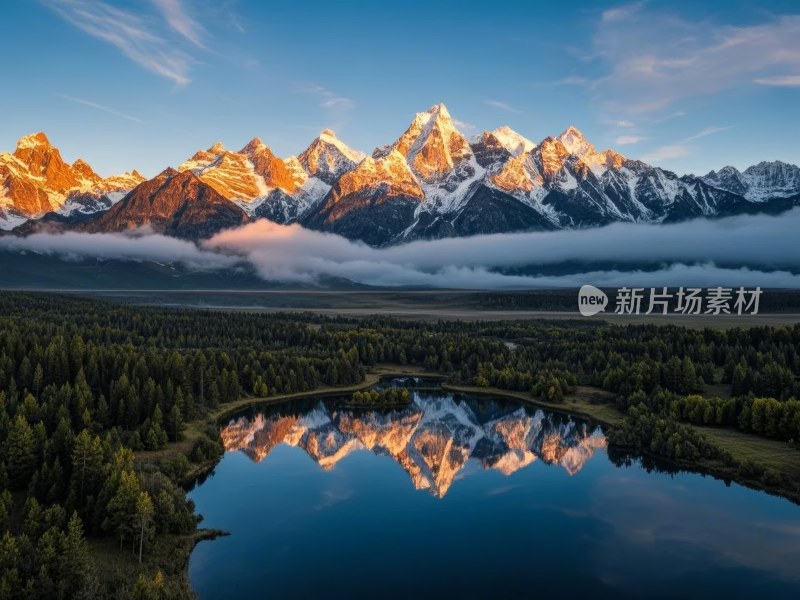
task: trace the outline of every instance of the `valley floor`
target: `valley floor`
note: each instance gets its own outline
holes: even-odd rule
[[[599,321],[622,325],[635,324],[679,325],[690,328],[716,327],[721,328],[790,325],[800,322],[800,293],[785,291],[766,292],[788,298],[783,309],[766,308],[756,315],[618,315],[610,307],[608,312],[591,317],[583,317],[577,311],[577,294],[570,290],[547,290],[516,292],[491,292],[452,290],[394,290],[390,291],[360,290],[140,290],[98,290],[71,292],[77,295],[104,298],[144,306],[177,307],[211,310],[272,313],[307,313],[325,316],[360,317],[387,317],[419,321],[455,320],[479,321],[528,320],[533,319]]]

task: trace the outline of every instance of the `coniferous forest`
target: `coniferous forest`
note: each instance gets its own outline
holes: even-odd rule
[[[718,427],[784,443],[787,455],[800,450],[800,326],[721,329],[690,329],[669,325],[609,325],[599,321],[417,322],[384,318],[332,319],[315,316],[137,307],[51,294],[0,293],[0,598],[171,598],[191,595],[182,569],[169,549],[194,538],[200,521],[183,488],[196,466],[213,462],[223,452],[209,415],[242,398],[267,397],[361,383],[375,365],[409,365],[444,375],[454,384],[524,393],[533,400],[557,405],[581,386],[598,389],[622,419],[607,432],[613,446],[669,459],[685,467],[708,460],[727,469],[726,473],[797,500],[800,483],[792,474],[732,455],[702,433],[702,427]],[[359,394],[360,402],[384,400]]]

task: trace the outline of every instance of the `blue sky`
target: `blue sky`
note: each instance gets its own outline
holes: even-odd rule
[[[467,135],[506,124],[537,142],[574,124],[595,144],[683,173],[700,173],[729,164],[742,168],[764,159],[800,163],[800,5],[796,2],[656,2],[626,3],[570,2],[369,2],[254,2],[219,0],[141,0],[137,3],[88,0],[25,1],[5,4],[0,50],[4,58],[0,150],[12,150],[19,136],[43,129],[69,161],[81,156],[104,175],[135,168],[150,176],[218,140],[236,150],[258,135],[281,156],[299,153],[322,128],[330,127],[349,145],[365,151],[395,140],[415,114],[442,100]]]

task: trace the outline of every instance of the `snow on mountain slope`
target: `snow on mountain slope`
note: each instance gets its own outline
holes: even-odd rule
[[[297,157],[298,162],[308,176],[315,177],[319,179],[330,186],[342,175],[356,167],[367,155],[352,149],[337,138],[331,130],[326,129],[310,144],[308,148]]]
[[[0,152],[0,228],[10,229],[21,224],[29,218],[38,218],[49,212],[58,210],[73,200],[80,203],[87,214],[105,208],[105,203],[99,199],[111,193],[128,191],[143,181],[143,177],[135,170],[121,175],[104,178],[97,174],[88,163],[79,158],[70,165],[64,161],[58,148],[52,145],[46,135],[40,132],[20,138],[14,153]],[[96,208],[92,208],[95,202],[99,203]]]
[[[238,152],[229,151],[219,142],[187,159],[177,170],[191,173],[246,213],[247,218],[266,218],[281,223],[297,223],[381,246],[413,240],[503,232],[591,227],[618,221],[662,223],[697,217],[784,210],[800,203],[800,167],[776,161],[759,163],[741,172],[729,166],[701,177],[684,176],[625,157],[610,149],[599,152],[574,125],[538,144],[506,126],[466,139],[443,103],[414,116],[409,126],[393,143],[377,148],[370,158],[346,145],[331,130],[323,130],[300,155],[282,159],[256,137]],[[82,159],[68,165],[42,132],[20,139],[14,152],[0,154],[0,229],[13,229],[33,218],[16,232],[23,234],[36,230],[35,224],[51,220],[68,227],[95,218],[114,207],[124,194],[145,180],[137,171],[103,179]],[[211,219],[233,215],[216,209],[205,212]],[[206,193],[203,187],[189,185],[191,192]]]
[[[761,162],[746,169],[742,172],[731,166],[727,166],[716,172],[712,171],[701,179],[709,185],[741,195],[751,202],[763,202],[767,200],[792,196],[800,194],[800,167],[779,161]]]
[[[502,126],[490,132],[512,156],[518,156],[529,152],[535,148],[536,144],[507,126]]]

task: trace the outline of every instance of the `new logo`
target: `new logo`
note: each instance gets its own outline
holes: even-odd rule
[[[591,285],[584,285],[579,289],[578,302],[578,307],[581,315],[588,317],[604,311],[608,303],[608,297],[603,291]]]

